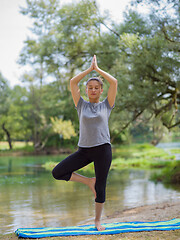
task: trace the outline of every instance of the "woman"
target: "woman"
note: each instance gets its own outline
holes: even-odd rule
[[[53,169],[52,173],[55,179],[62,180],[80,182],[86,184],[93,191],[95,198],[95,225],[98,231],[106,229],[101,225],[100,220],[105,200],[105,193],[107,176],[108,174],[112,159],[112,155],[110,141],[110,137],[108,125],[108,121],[111,111],[114,106],[117,89],[117,80],[109,74],[99,68],[97,64],[96,56],[94,55],[90,67],[70,80],[70,87],[74,103],[78,113],[80,125],[80,132],[78,145],[79,147],[78,151],[69,156],[61,162]],[[85,76],[94,70],[107,80],[110,84],[107,98],[102,102],[99,101],[101,95],[103,91],[103,83],[100,79],[95,77],[88,80],[86,84],[86,92],[90,102],[85,101],[81,96],[78,84]],[[73,172],[94,161],[95,172],[96,178],[89,178]]]

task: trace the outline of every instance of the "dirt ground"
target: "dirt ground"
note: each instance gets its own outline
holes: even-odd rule
[[[169,201],[158,204],[142,206],[140,207],[130,209],[126,209],[122,211],[116,211],[111,215],[107,216],[102,219],[102,223],[117,222],[141,221],[162,221],[169,220],[175,218],[180,218],[180,200],[178,201]],[[134,240],[180,240],[180,230],[173,231],[161,231],[143,232],[129,233],[125,233],[114,235],[91,236],[58,237],[44,238],[40,238],[43,240],[66,240],[70,239],[71,240],[94,240],[98,239],[105,240],[126,240],[124,239]],[[17,235],[16,237],[14,233],[6,235],[0,237],[1,240],[18,240]],[[84,224],[93,224],[93,221],[88,221]]]
[[[124,210],[121,212],[114,212],[112,216],[107,216],[105,220],[103,221],[108,222],[133,221],[162,221],[169,220],[175,218],[180,218],[180,200],[178,201],[171,201],[158,204],[142,206],[140,207]]]

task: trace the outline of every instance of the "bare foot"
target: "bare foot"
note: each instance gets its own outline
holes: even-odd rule
[[[100,221],[95,221],[95,227],[96,227],[98,231],[102,231],[105,230],[105,226],[104,228],[100,223]]]
[[[96,199],[96,195],[95,186],[96,178],[95,177],[93,178],[89,178],[89,184],[88,185],[91,190],[94,194],[94,195]]]

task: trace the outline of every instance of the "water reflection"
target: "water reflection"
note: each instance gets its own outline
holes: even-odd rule
[[[0,159],[0,233],[10,233],[20,227],[55,227],[72,225],[76,225],[94,217],[94,202],[93,195],[87,186],[78,183],[59,181],[53,179],[50,172],[44,171],[41,165],[45,160],[40,158],[28,159],[25,160],[20,158],[12,159]],[[148,171],[132,170],[114,171],[114,170],[110,172],[107,185],[107,199],[104,211],[104,216],[113,214],[113,212],[122,210],[125,208],[135,207],[141,205],[155,203],[180,197],[180,192],[166,187],[160,183],[156,184],[148,180],[150,172]]]

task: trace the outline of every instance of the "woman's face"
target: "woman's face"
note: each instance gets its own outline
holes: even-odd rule
[[[98,81],[94,80],[90,80],[92,81],[89,81],[86,87],[86,92],[88,96],[90,101],[94,102],[98,102],[101,95],[103,91],[102,87],[101,89],[101,85]]]

